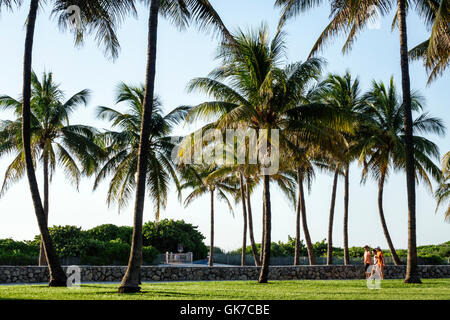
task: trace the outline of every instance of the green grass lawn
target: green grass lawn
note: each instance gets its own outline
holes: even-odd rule
[[[272,281],[267,284],[259,284],[255,281],[190,282],[154,283],[143,283],[142,292],[135,294],[117,294],[118,284],[104,284],[100,283],[83,285],[79,288],[49,288],[44,285],[0,285],[0,299],[33,299],[84,300],[89,299],[101,300],[132,299],[167,300],[171,299],[194,300],[211,300],[215,299],[222,300],[279,300],[304,300],[327,299],[342,300],[367,299],[410,300],[441,299],[450,300],[450,279],[424,279],[421,285],[405,284],[400,280],[383,280],[380,290],[368,290],[365,280],[324,280]]]

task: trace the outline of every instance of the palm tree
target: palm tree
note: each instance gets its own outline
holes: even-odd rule
[[[382,82],[378,83],[374,81],[371,89],[366,95],[367,108],[363,111],[371,120],[367,125],[360,141],[361,147],[360,163],[364,163],[362,178],[364,182],[370,173],[378,182],[378,206],[381,223],[392,256],[396,265],[401,263],[392,243],[385,219],[383,207],[383,193],[386,180],[391,170],[404,170],[406,166],[406,155],[405,144],[406,134],[402,124],[405,109],[395,87],[393,78],[391,78],[389,86],[385,86]],[[413,135],[414,141],[415,177],[422,180],[432,188],[428,172],[436,179],[439,179],[439,168],[433,163],[432,158],[439,158],[438,147],[431,141],[419,135]],[[445,129],[440,119],[432,117],[425,113],[419,115],[413,122],[414,133],[427,133],[444,134]],[[423,99],[417,92],[411,92],[413,110],[418,112],[422,109]]]
[[[306,182],[308,190],[311,190],[312,181],[315,175],[313,166],[308,159],[301,164],[297,164],[297,169],[296,173],[297,177],[298,195],[296,218],[296,241],[294,257],[294,265],[299,265],[300,249],[301,244],[300,239],[300,225],[301,223],[305,239],[308,255],[309,265],[316,265],[315,255],[313,249],[312,243],[307,222],[307,218],[305,198],[304,189],[304,182]],[[308,153],[305,154],[308,156]]]
[[[124,103],[128,104],[128,110],[123,113],[115,109],[103,106],[98,107],[97,115],[101,119],[111,121],[113,130],[117,127],[117,131],[108,130],[98,136],[101,144],[108,154],[108,158],[97,172],[94,184],[94,191],[107,176],[112,176],[108,187],[107,204],[117,203],[119,211],[127,205],[136,187],[136,179],[138,152],[144,93],[144,85],[134,86],[121,83],[117,86],[116,103]],[[166,208],[167,198],[170,180],[174,182],[181,198],[180,186],[175,167],[171,159],[171,152],[174,147],[173,138],[170,134],[174,125],[183,120],[188,109],[180,106],[163,117],[159,98],[154,98],[153,111],[150,128],[147,181],[148,195],[153,202],[155,210],[155,220],[159,220],[161,208]]]
[[[331,265],[332,263],[332,243],[333,245],[332,239],[333,223],[334,219],[335,205],[337,188],[339,173],[340,175],[340,168],[339,163],[335,164],[334,165],[334,161],[331,161],[330,166],[330,170],[334,171],[332,188],[331,199],[329,218],[328,229],[328,236],[327,259],[327,265]]]
[[[192,203],[192,201],[201,196],[209,193],[210,197],[210,242],[209,265],[211,268],[214,263],[214,200],[216,196],[227,203],[230,211],[234,216],[233,208],[227,196],[227,193],[233,195],[237,190],[231,180],[227,178],[219,179],[212,178],[211,174],[216,168],[211,168],[208,166],[196,166],[190,165],[183,169],[182,177],[184,182],[181,186],[182,189],[192,189],[191,193],[186,197],[184,203],[185,207]]]
[[[227,178],[228,184],[234,183],[236,189],[233,195],[236,201],[241,203],[243,207],[243,216],[244,220],[243,227],[243,235],[241,259],[241,265],[245,266],[247,242],[247,229],[250,228],[250,234],[252,253],[257,267],[260,263],[254,239],[251,207],[249,199],[251,191],[256,185],[260,183],[261,179],[257,172],[253,172],[254,178],[249,177],[251,172],[255,170],[255,166],[249,163],[243,164],[237,163],[235,149],[227,148],[227,153],[234,156],[234,163],[226,163],[210,174],[207,179],[216,182]],[[281,171],[269,177],[278,187],[282,193],[295,208],[296,204],[295,193],[295,182],[290,171]],[[238,140],[235,146],[241,142],[246,143]]]
[[[438,202],[437,204],[436,211],[437,211],[440,205],[444,202],[449,200],[450,198],[450,151],[443,156],[442,161],[442,176],[440,180],[439,186],[435,192],[435,196]],[[450,223],[450,203],[445,212],[445,220]]]
[[[335,116],[330,107],[310,104],[303,106],[301,94],[305,94],[309,83],[316,77],[321,65],[321,59],[314,59],[280,68],[280,64],[285,53],[284,34],[280,31],[270,40],[267,26],[263,25],[259,30],[246,33],[239,30],[235,36],[236,44],[221,44],[218,57],[224,62],[220,67],[212,71],[208,77],[192,79],[188,87],[189,91],[200,90],[213,97],[214,101],[205,102],[192,108],[188,115],[188,119],[202,118],[208,120],[215,118],[215,126],[220,129],[241,126],[259,131],[258,146],[267,141],[268,155],[272,151],[276,156],[285,157],[284,153],[278,151],[283,149],[288,145],[295,149],[295,145],[291,142],[291,135],[295,134],[306,143],[326,140],[321,129],[315,126],[313,122],[322,123],[327,119],[329,123],[340,124],[341,119]],[[263,225],[262,266],[258,282],[265,283],[268,279],[268,269],[270,262],[271,227],[270,176],[259,163],[263,184]],[[280,134],[278,142],[263,132],[272,132],[271,129]],[[279,161],[280,165],[285,161]]]
[[[421,283],[417,268],[416,221],[414,162],[413,129],[412,109],[408,55],[407,31],[406,18],[407,0],[380,0],[350,1],[330,0],[331,10],[331,20],[316,42],[311,52],[310,56],[320,50],[329,38],[342,33],[349,34],[342,50],[344,53],[349,51],[359,31],[365,27],[370,20],[374,18],[372,9],[376,7],[382,16],[387,14],[392,8],[396,7],[396,18],[395,22],[398,26],[399,30],[400,54],[400,63],[402,78],[402,96],[405,110],[403,122],[405,131],[406,169],[406,179],[408,206],[408,261],[405,279],[405,283]],[[275,4],[284,8],[280,21],[280,28],[287,19],[318,5],[322,4],[322,1],[299,0],[276,0]],[[433,9],[428,0],[415,0],[418,12],[428,20]],[[440,31],[448,20],[440,20],[434,24]],[[435,36],[433,43],[437,43],[439,37]],[[448,9],[447,5],[443,6],[444,11]]]
[[[39,4],[39,0],[30,0],[29,12],[27,17],[23,68],[22,111],[22,139],[24,158],[30,191],[47,259],[50,276],[49,286],[66,286],[66,276],[61,267],[46,225],[46,218],[37,183],[33,162],[33,157],[31,147],[31,109],[31,101],[32,54],[35,26]],[[67,8],[75,3],[80,9],[80,26],[74,30],[76,43],[82,43],[84,33],[95,33],[97,40],[106,46],[112,57],[117,56],[118,43],[115,34],[116,23],[133,5],[132,0],[83,0],[75,1],[57,0],[53,5],[52,14],[59,16],[59,24],[63,29],[67,26],[66,22],[69,15]],[[2,0],[0,4],[0,10],[3,5],[9,8],[22,5],[22,1],[16,0]]]
[[[78,190],[80,178],[82,174],[88,175],[92,173],[96,164],[96,160],[101,154],[101,149],[94,144],[95,128],[81,125],[69,125],[69,117],[81,103],[86,105],[90,94],[89,90],[85,89],[77,93],[63,103],[64,93],[54,81],[52,73],[43,73],[41,82],[33,71],[31,81],[32,88],[31,99],[31,143],[33,163],[42,160],[43,174],[44,209],[46,225],[48,221],[49,207],[49,184],[54,173],[57,162],[63,167],[68,181],[72,181]],[[22,125],[21,110],[22,102],[4,94],[0,99],[0,107],[13,110],[18,119],[11,121],[2,121],[1,125],[4,136],[1,149],[0,156],[14,152],[16,154],[13,161],[8,167],[6,171],[0,195],[5,193],[11,184],[22,178],[25,172],[25,168],[21,130]],[[46,265],[47,261],[44,250],[43,241],[41,240],[39,260],[39,265]],[[81,164],[81,169],[77,162],[77,161]]]
[[[255,185],[254,180],[251,175],[248,174],[245,178],[245,189],[246,193],[245,196],[247,204],[247,208],[248,226],[249,233],[250,243],[255,264],[255,266],[260,266],[261,264],[260,256],[258,252],[254,236],[253,219],[253,215],[251,201],[251,195],[253,188]]]
[[[450,16],[448,1],[444,0],[428,0],[423,6],[421,13],[427,26],[431,31],[430,37],[409,51],[409,55],[412,60],[423,60],[426,69],[429,73],[428,84],[429,84],[444,72],[450,62],[449,58],[450,46],[450,32],[449,28]]]
[[[149,4],[148,39],[145,86],[143,108],[143,114],[140,129],[140,138],[138,155],[136,192],[134,214],[134,224],[130,256],[128,266],[126,272],[118,289],[119,293],[131,293],[140,291],[139,283],[139,277],[140,263],[142,255],[142,230],[143,210],[145,195],[147,164],[148,160],[148,139],[150,135],[150,126],[154,95],[155,73],[157,46],[158,16],[160,14],[166,17],[181,28],[185,27],[190,20],[196,22],[201,29],[208,29],[213,28],[220,31],[220,34],[227,39],[232,39],[227,29],[221,19],[208,0],[150,0]]]
[[[355,119],[355,128],[361,121],[359,113],[364,103],[361,95],[359,79],[357,78],[353,79],[348,70],[343,76],[330,74],[321,84],[319,95],[321,100],[348,114],[348,116]],[[348,244],[348,226],[349,204],[349,169],[351,161],[355,160],[357,152],[355,152],[357,145],[357,139],[354,135],[344,132],[340,134],[344,143],[341,144],[339,155],[333,155],[341,158],[342,169],[344,177],[344,212],[343,231],[344,253],[344,264],[346,265],[350,263]],[[330,241],[327,242],[331,249]],[[333,192],[336,187],[333,184]],[[337,181],[337,175],[334,181]],[[334,208],[334,204],[330,207]]]

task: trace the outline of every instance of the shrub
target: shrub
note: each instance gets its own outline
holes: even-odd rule
[[[208,250],[203,241],[205,238],[197,229],[197,227],[187,223],[182,220],[172,220],[164,219],[157,224],[153,222],[148,222],[143,225],[144,246],[148,246],[150,245],[156,248],[160,253],[171,252],[177,252],[179,243],[183,246],[183,252],[193,252],[194,260],[203,259],[208,255]]]
[[[36,244],[32,241],[17,241],[10,239],[0,239],[0,253],[13,255],[15,254],[20,255],[39,256],[39,243]]]
[[[131,245],[131,240],[133,228],[128,226],[118,226],[111,224],[104,224],[95,227],[86,231],[89,238],[96,239],[101,241],[108,242],[114,240],[119,240],[124,243]]]
[[[143,262],[147,264],[152,264],[160,253],[157,249],[152,246],[144,246],[142,250],[143,256]]]
[[[439,265],[444,264],[444,259],[441,257],[435,254],[418,254],[418,259],[420,264],[431,265]]]
[[[38,260],[38,256],[32,256],[25,254],[17,252],[9,253],[5,253],[1,252],[0,255],[0,265],[36,265]]]
[[[86,233],[82,231],[80,227],[67,225],[65,226],[54,226],[49,228],[50,235],[57,253],[61,257],[81,257],[84,253],[83,251],[86,245],[88,238]],[[34,241],[40,241],[40,236],[36,236]]]

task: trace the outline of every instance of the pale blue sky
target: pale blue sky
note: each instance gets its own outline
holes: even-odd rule
[[[144,79],[146,55],[147,9],[139,6],[139,19],[130,18],[125,21],[119,33],[122,50],[116,62],[107,61],[91,39],[82,49],[73,48],[72,36],[59,32],[54,21],[50,21],[48,8],[40,13],[37,21],[33,61],[35,72],[52,71],[56,79],[68,96],[85,88],[93,90],[92,98],[87,108],[80,108],[74,115],[71,123],[82,123],[107,128],[108,124],[94,119],[95,105],[113,106],[115,85],[119,82],[138,83]],[[206,97],[196,94],[186,94],[186,84],[192,78],[205,75],[217,65],[214,59],[217,42],[211,35],[199,32],[193,28],[180,32],[161,18],[159,29],[156,86],[156,93],[160,96],[167,111],[183,104],[194,104],[204,101]],[[387,81],[392,74],[400,87],[398,31],[389,31],[393,15],[382,20],[380,29],[363,31],[349,55],[341,55],[342,38],[334,39],[322,54],[328,62],[326,72],[342,73],[347,69],[359,77],[365,90],[373,79]],[[54,178],[51,188],[50,225],[76,225],[88,228],[105,223],[132,225],[132,205],[119,214],[115,208],[108,209],[105,204],[107,183],[92,194],[92,180],[82,180],[79,193],[66,182],[63,175],[59,173]],[[375,183],[370,181],[364,186],[359,185],[361,170],[355,165],[351,167],[349,234],[350,245],[386,246],[378,215]],[[13,13],[2,11],[0,18],[0,93],[16,97],[20,94],[25,20],[28,1],[25,7]],[[0,201],[0,238],[31,239],[38,231],[26,181],[24,180],[12,187]],[[278,22],[279,12],[273,8],[273,0],[214,0],[212,3],[230,29],[256,27],[266,21],[273,32]],[[328,21],[328,7],[324,6],[290,21],[285,29],[287,33],[287,62],[305,60],[314,42]],[[402,173],[390,176],[385,189],[385,214],[394,245],[399,248],[407,248],[407,219],[405,178]],[[442,209],[435,215],[435,202],[429,191],[419,185],[417,189],[417,237],[419,245],[450,241],[450,225],[443,222]],[[426,86],[426,75],[421,63],[413,63],[410,68],[412,88],[420,90],[427,100],[426,109],[449,125],[450,77],[448,72],[430,86]],[[308,221],[313,242],[326,238],[332,177],[328,174],[319,173],[310,193],[307,197]],[[241,246],[242,220],[240,206],[236,205],[234,219],[223,203],[216,203],[216,245],[229,250]],[[208,197],[198,200],[185,210],[172,192],[166,209],[162,214],[162,218],[182,219],[195,225],[209,239],[209,208]],[[273,215],[272,240],[286,241],[288,235],[295,236],[295,212],[274,186],[272,197]],[[337,246],[342,246],[343,185],[341,180],[338,189],[333,242]],[[410,46],[424,40],[427,34],[422,22],[413,12],[408,18],[408,33]],[[261,190],[257,189],[253,197],[255,229],[257,242],[261,236]],[[433,137],[443,153],[450,149],[450,139]],[[147,200],[144,220],[154,219],[151,203]],[[0,159],[0,176],[2,177],[10,158]],[[10,114],[2,111],[0,118],[11,118]],[[190,128],[180,128],[177,133],[187,132]]]

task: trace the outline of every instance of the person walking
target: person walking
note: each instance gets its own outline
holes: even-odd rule
[[[373,261],[372,265],[371,272],[370,276],[373,276],[377,271],[378,273],[378,260],[377,253],[376,249],[373,249],[372,252]]]
[[[384,266],[385,266],[383,253],[379,246],[378,248],[377,246],[376,250],[377,254],[377,264],[380,275],[381,280],[385,279],[384,278]]]
[[[369,246],[366,245],[364,248],[365,249],[364,256],[364,268],[366,276],[366,278],[369,278],[370,276],[369,268],[371,265],[371,260],[372,262],[371,255],[371,254]]]

